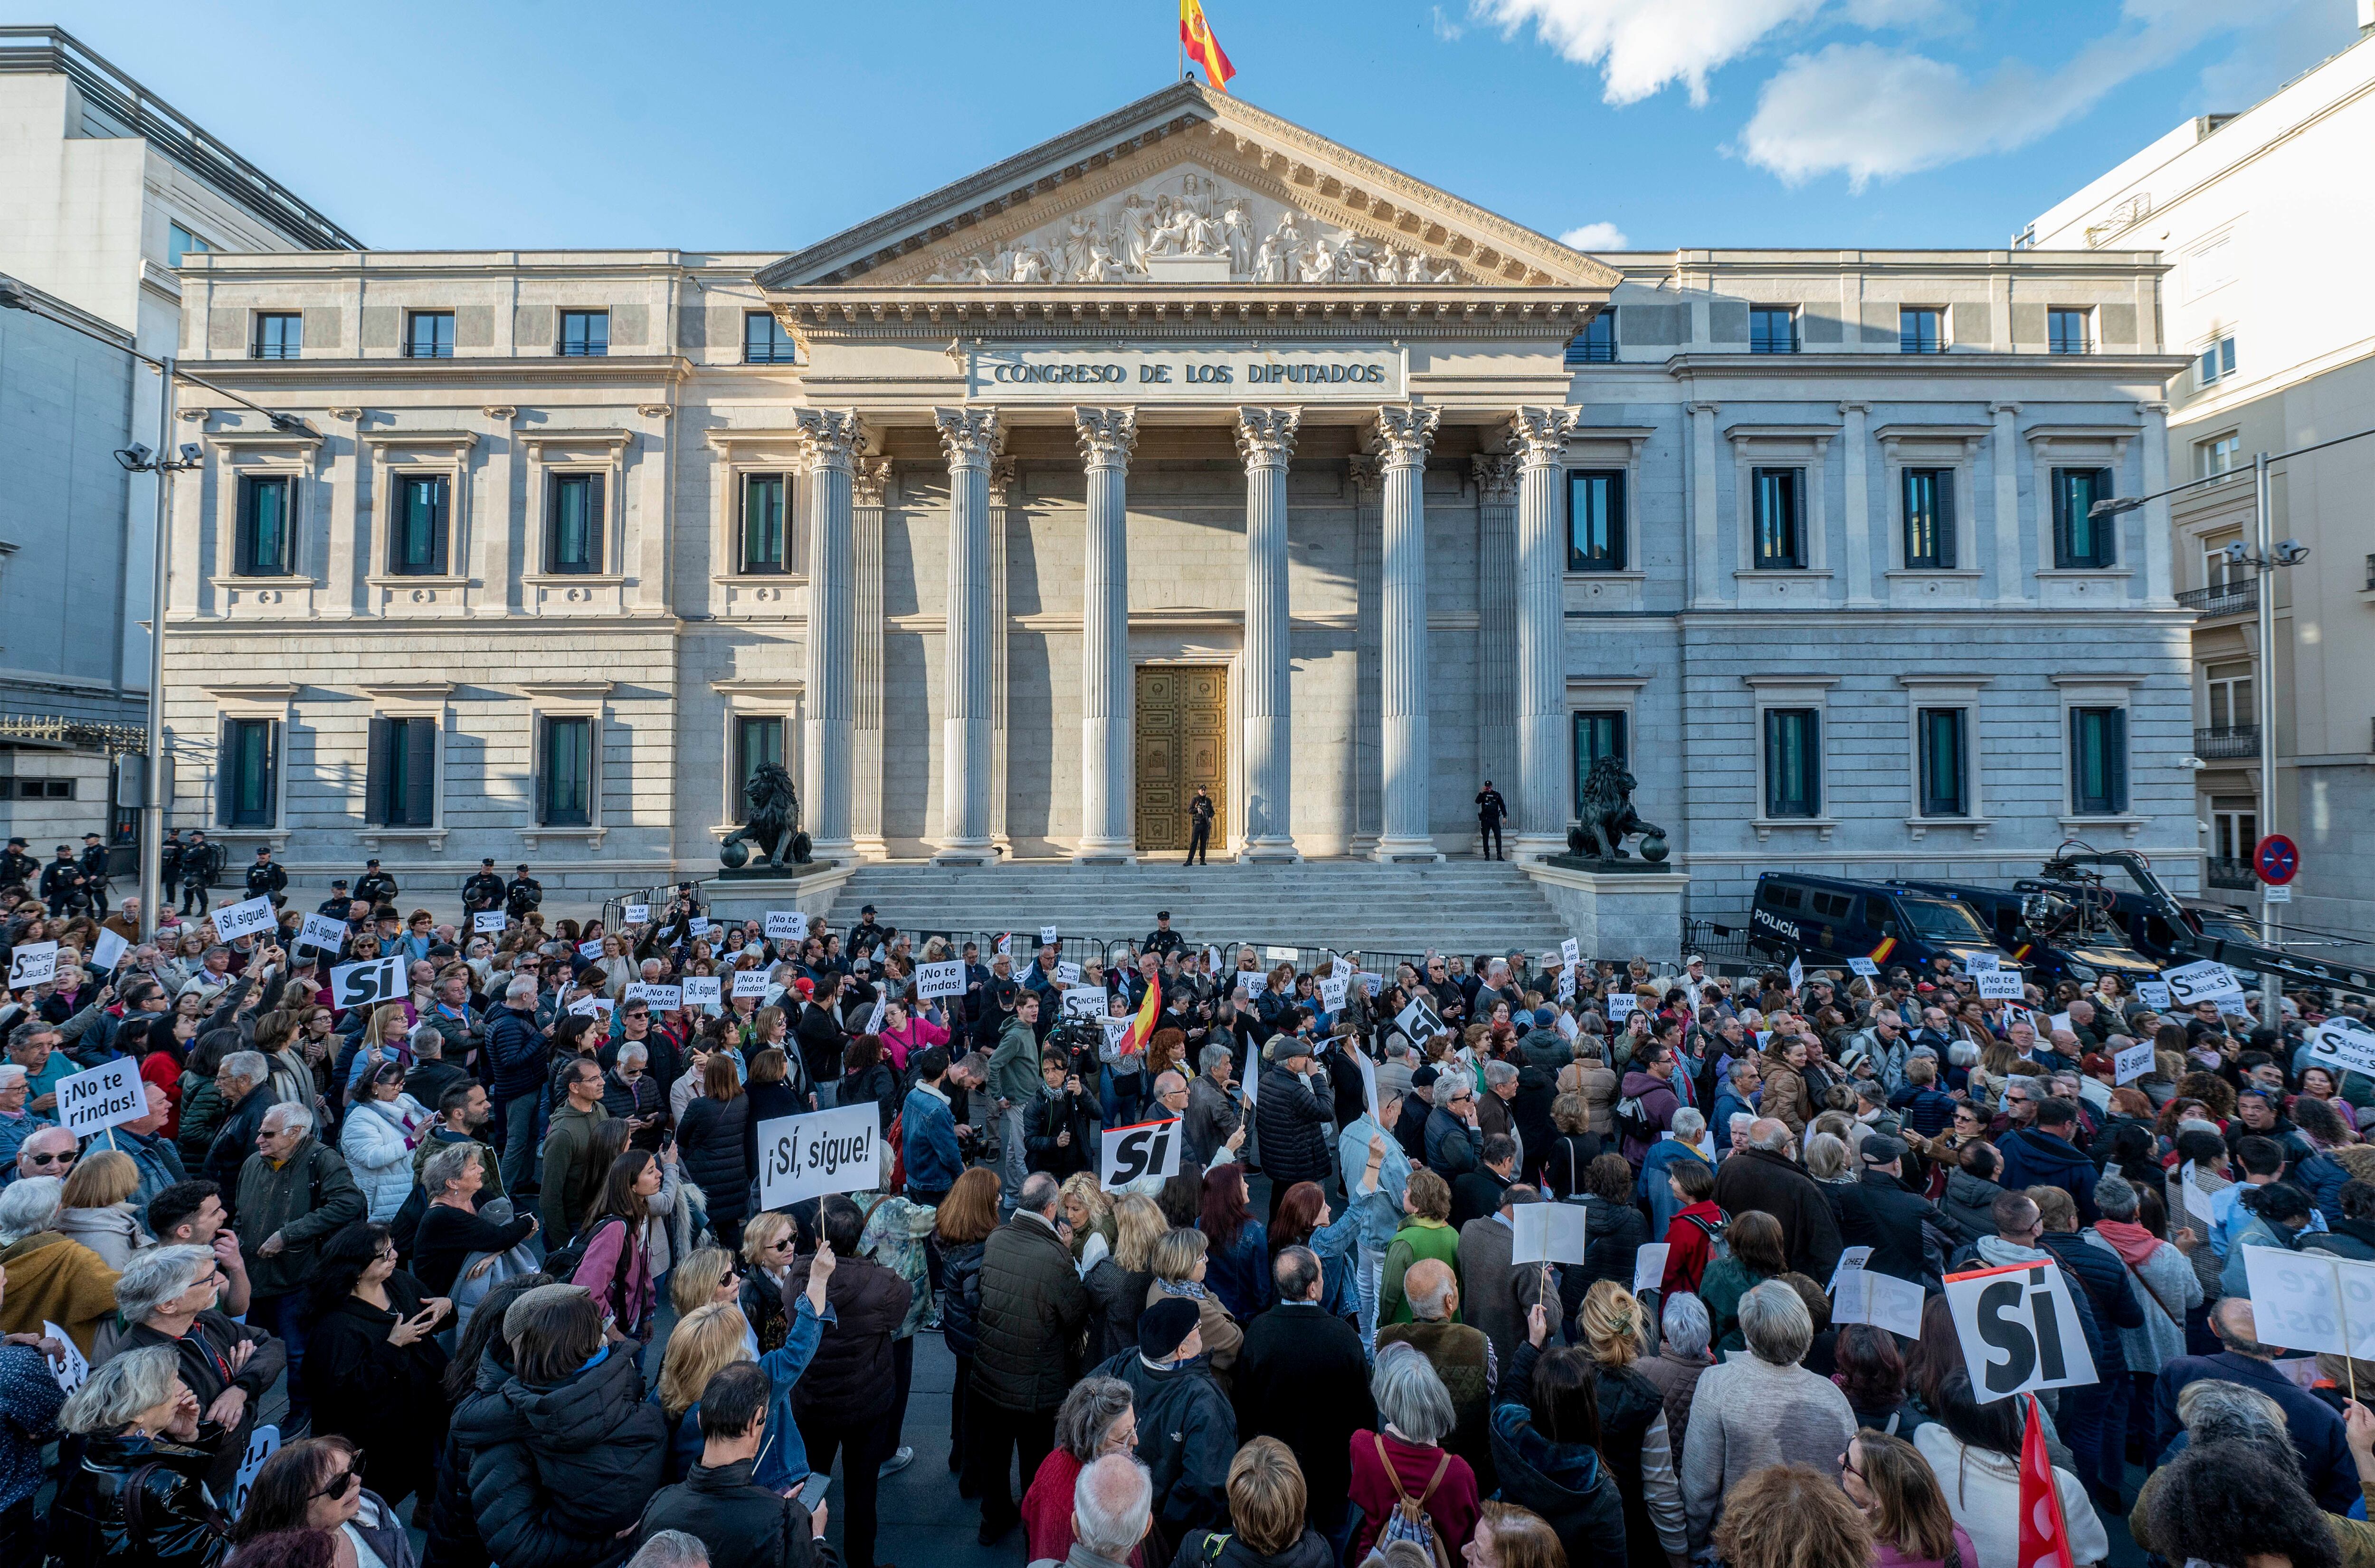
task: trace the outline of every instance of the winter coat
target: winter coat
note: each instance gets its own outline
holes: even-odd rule
[[[1330,1110],[1293,1073],[1275,1066],[1262,1075],[1253,1117],[1262,1164],[1274,1187],[1282,1189],[1302,1181],[1325,1182],[1331,1171],[1325,1126]]]
[[[826,1303],[832,1312],[816,1351],[793,1390],[792,1408],[796,1417],[814,1416],[833,1423],[879,1420],[889,1415],[894,1397],[892,1341],[902,1326],[913,1297],[908,1282],[872,1258],[861,1256],[840,1260],[826,1284]],[[814,1257],[796,1258],[786,1278],[786,1294],[805,1293]]]
[[[878,1106],[879,1122],[882,1134],[887,1136],[897,1114],[905,1091],[898,1069],[886,1060],[878,1060],[870,1067],[857,1073],[845,1074],[840,1080],[835,1098],[835,1104],[845,1107],[871,1101]]]
[[[1286,1444],[1304,1471],[1309,1524],[1329,1532],[1339,1526],[1350,1474],[1347,1444],[1353,1432],[1377,1424],[1367,1366],[1358,1331],[1313,1303],[1289,1303],[1273,1307],[1249,1323],[1232,1382],[1240,1433],[1247,1438],[1268,1434]]]
[[[1336,1558],[1328,1539],[1307,1526],[1298,1539],[1279,1553],[1266,1554],[1257,1551],[1241,1534],[1225,1531],[1198,1530],[1188,1532],[1173,1560],[1172,1568],[1334,1568]]]
[[[135,1253],[152,1243],[127,1203],[97,1208],[63,1209],[59,1214],[53,1227],[56,1232],[88,1248],[108,1267],[121,1271]]]
[[[1153,1515],[1172,1537],[1228,1520],[1226,1488],[1229,1466],[1238,1447],[1237,1418],[1201,1355],[1172,1367],[1153,1368],[1134,1348],[1094,1368],[1094,1375],[1117,1378],[1129,1385],[1138,1425],[1137,1456],[1151,1471]]]
[[[1966,1239],[1957,1221],[1897,1178],[1880,1171],[1865,1170],[1858,1182],[1825,1184],[1823,1189],[1836,1217],[1841,1246],[1870,1245],[1873,1250],[1864,1267],[1869,1270],[1919,1284],[1932,1273],[1925,1260],[1924,1226],[1929,1224],[1946,1233],[1950,1247]]]
[[[796,1496],[790,1498],[754,1481],[755,1458],[747,1458],[720,1468],[694,1467],[684,1480],[661,1490],[645,1507],[633,1540],[642,1544],[662,1530],[678,1530],[707,1544],[711,1568],[801,1568],[838,1562],[837,1555],[814,1530],[811,1514]]]
[[[969,1358],[975,1355],[977,1344],[981,1268],[985,1249],[984,1242],[975,1242],[942,1249],[941,1261],[942,1280],[938,1295],[941,1309],[941,1326],[947,1346],[952,1354]]]
[[[722,1102],[700,1096],[690,1102],[679,1125],[677,1138],[686,1178],[704,1191],[711,1222],[722,1234],[739,1225],[748,1212],[749,1190],[753,1173],[745,1161],[746,1133],[752,1109],[748,1093]]]
[[[59,1489],[48,1513],[49,1550],[57,1562],[79,1565],[112,1562],[140,1564],[140,1568],[213,1568],[228,1556],[227,1521],[209,1498],[204,1479],[224,1433],[219,1425],[202,1420],[194,1444],[117,1436],[70,1438],[61,1448]],[[134,1478],[147,1470],[140,1483],[142,1527],[136,1539],[126,1517],[126,1501]]]
[[[1087,1359],[1102,1360],[1137,1347],[1139,1321],[1143,1313],[1155,1276],[1149,1270],[1124,1270],[1113,1257],[1101,1258],[1085,1275],[1083,1282],[1091,1296],[1093,1307]]]
[[[1073,1383],[1080,1340],[1092,1305],[1066,1245],[1043,1219],[1026,1211],[1019,1212],[991,1233],[984,1244],[973,1391],[1008,1410],[1046,1413],[1059,1407]]]
[[[1464,1173],[1477,1169],[1482,1163],[1482,1133],[1446,1108],[1435,1107],[1427,1114],[1424,1130],[1424,1162],[1448,1182]]]
[[[388,1334],[399,1320],[417,1315],[429,1291],[400,1269],[385,1282],[390,1306],[383,1310],[351,1294],[313,1321],[301,1361],[302,1384],[311,1401],[313,1436],[343,1436],[357,1446],[372,1449],[372,1480],[375,1490],[391,1502],[432,1493],[435,1458],[444,1443],[450,1411],[442,1387],[448,1357],[434,1335],[398,1348],[388,1343]]]
[[[1187,1157],[1209,1165],[1240,1125],[1244,1115],[1231,1097],[1206,1074],[1199,1073],[1189,1084],[1189,1102],[1184,1115]]]
[[[1684,1453],[1696,1385],[1701,1376],[1714,1362],[1711,1356],[1684,1357],[1674,1352],[1669,1344],[1655,1356],[1637,1362],[1633,1367],[1660,1390],[1666,1416],[1672,1451],[1676,1456]]]
[[[216,1182],[226,1193],[235,1195],[243,1162],[254,1154],[262,1123],[275,1101],[269,1083],[256,1086],[222,1117],[203,1154],[203,1177]]]
[[[1024,1105],[1025,1167],[1028,1172],[1044,1172],[1059,1178],[1093,1169],[1098,1149],[1090,1096],[1083,1094],[1046,1093],[1044,1084]],[[1059,1135],[1069,1133],[1069,1140],[1058,1143]]]
[[[249,1156],[239,1175],[235,1229],[245,1256],[254,1294],[260,1296],[282,1295],[301,1286],[309,1276],[319,1244],[348,1224],[366,1217],[367,1205],[343,1158],[310,1135],[299,1141],[287,1160],[276,1165],[259,1152]],[[260,1247],[278,1231],[284,1245],[277,1256],[264,1256]]]
[[[1963,1238],[1971,1240],[1997,1232],[1992,1212],[1992,1202],[2004,1192],[2003,1186],[1957,1167],[1948,1173],[1946,1186],[1939,1201],[1939,1208],[1961,1227]]]
[[[2068,1139],[2030,1127],[2015,1128],[1996,1140],[1996,1146],[2004,1161],[1997,1180],[2007,1192],[2038,1185],[2059,1186],[2072,1195],[2082,1223],[2091,1223],[2097,1218],[2092,1190],[2100,1174],[2091,1161]]]
[[[1529,1344],[1502,1377],[1503,1395],[1493,1414],[1491,1434],[1501,1500],[1530,1509],[1551,1525],[1564,1550],[1566,1568],[1622,1568],[1626,1562],[1627,1528],[1624,1499],[1611,1471],[1589,1444],[1555,1444],[1534,1428],[1525,1397],[1538,1352]]]
[[[1614,1135],[1613,1110],[1620,1081],[1617,1072],[1598,1059],[1575,1061],[1561,1069],[1555,1083],[1559,1093],[1576,1092],[1586,1101],[1589,1132],[1606,1140]]]
[[[518,1098],[541,1092],[551,1045],[538,1024],[535,1009],[521,1010],[506,1005],[490,1010],[485,1027],[486,1051],[493,1065],[490,1098],[498,1107]]]
[[[1837,1220],[1823,1189],[1801,1166],[1776,1151],[1753,1148],[1733,1152],[1719,1165],[1715,1201],[1733,1217],[1751,1209],[1761,1209],[1780,1220],[1791,1268],[1819,1281],[1827,1280],[1842,1248]]]
[[[1794,1135],[1802,1139],[1815,1111],[1810,1086],[1804,1074],[1787,1066],[1778,1055],[1767,1053],[1762,1058],[1762,1088],[1758,1102],[1761,1115],[1784,1121]]]
[[[2154,1246],[2140,1268],[2127,1264],[2123,1256],[2095,1229],[2083,1232],[2087,1242],[2121,1265],[2141,1306],[2141,1325],[2119,1327],[2119,1337],[2126,1366],[2133,1373],[2156,1373],[2166,1364],[2185,1353],[2185,1323],[2191,1310],[2204,1302],[2204,1291],[2189,1259],[2173,1245],[2162,1241]]]
[[[903,1154],[908,1187],[923,1193],[946,1193],[963,1172],[963,1161],[956,1135],[951,1103],[946,1093],[919,1083],[908,1092],[902,1112]]]
[[[340,1151],[366,1201],[369,1219],[377,1224],[393,1221],[415,1185],[411,1155],[431,1117],[409,1093],[400,1093],[395,1102],[359,1102],[349,1108],[340,1136]]]
[[[1620,1100],[1638,1100],[1642,1116],[1656,1131],[1667,1130],[1681,1102],[1667,1081],[1643,1070],[1632,1069],[1625,1074],[1621,1086]],[[1637,1171],[1642,1167],[1654,1138],[1645,1139],[1624,1136],[1621,1150]]]
[[[611,1568],[632,1551],[632,1527],[662,1480],[668,1433],[662,1412],[643,1398],[643,1381],[632,1353],[612,1345],[594,1363],[555,1385],[538,1386],[514,1374],[494,1389],[475,1394],[455,1413],[453,1430],[470,1455],[469,1495],[480,1537],[490,1558],[504,1568]]]
[[[1678,1544],[1684,1532],[1675,1476],[1676,1459],[1659,1387],[1633,1368],[1598,1367],[1597,1392],[1602,1434],[1599,1451],[1622,1499],[1627,1555],[1636,1568],[1665,1568],[1659,1515]],[[1512,1362],[1512,1370],[1530,1378],[1532,1362],[1530,1357],[1522,1363]]]
[[[415,1520],[427,1535],[422,1558],[428,1568],[489,1568],[490,1560],[473,1516],[468,1485],[469,1468],[474,1454],[449,1421],[447,1433],[437,1453],[432,1492],[415,1505]],[[473,1388],[466,1389],[460,1403],[466,1404],[472,1397],[498,1392],[513,1374],[513,1351],[498,1334],[491,1341],[476,1372]]]

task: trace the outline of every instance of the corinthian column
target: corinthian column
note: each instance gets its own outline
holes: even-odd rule
[[[1242,690],[1244,696],[1245,831],[1241,857],[1247,862],[1299,860],[1292,836],[1291,646],[1289,631],[1286,474],[1299,422],[1300,408],[1240,407],[1235,431],[1247,474],[1247,587]]]
[[[854,724],[853,479],[857,449],[864,434],[854,411],[800,408],[794,417],[808,446],[811,501],[807,561],[809,605],[803,760],[803,817],[818,858],[831,862],[854,858],[851,794]]]
[[[1576,424],[1576,409],[1554,407],[1519,408],[1508,434],[1518,459],[1517,613],[1518,780],[1515,853],[1521,858],[1562,852],[1566,819],[1566,760],[1567,753],[1564,658],[1564,580],[1566,552],[1559,489],[1566,437]]]
[[[1083,590],[1082,689],[1082,818],[1075,861],[1123,864],[1134,860],[1129,787],[1131,684],[1126,533],[1128,465],[1137,438],[1134,409],[1076,407],[1074,421],[1086,472],[1086,544]]]
[[[1425,525],[1423,488],[1425,458],[1441,419],[1440,408],[1422,406],[1389,406],[1380,408],[1372,443],[1383,460],[1382,647],[1383,831],[1373,855],[1380,861],[1442,860],[1429,831],[1431,756],[1428,716]]]
[[[999,443],[999,423],[995,408],[936,408],[935,419],[950,471],[949,565],[946,609],[942,825],[937,864],[983,864],[995,858],[989,831],[993,709],[990,636],[989,466]]]

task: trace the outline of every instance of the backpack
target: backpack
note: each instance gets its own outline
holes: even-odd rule
[[[1412,1541],[1429,1556],[1437,1568],[1450,1568],[1450,1561],[1440,1534],[1424,1505],[1444,1478],[1449,1462],[1448,1453],[1443,1456],[1427,1485],[1415,1498],[1404,1491],[1398,1474],[1387,1454],[1380,1434],[1371,1433],[1381,1464],[1396,1499],[1393,1509],[1386,1515],[1376,1540],[1379,1547],[1394,1541]]]
[[[1640,1097],[1635,1095],[1619,1098],[1613,1108],[1615,1127],[1623,1139],[1652,1146],[1659,1141],[1660,1130],[1648,1118]]]
[[[585,1260],[591,1238],[609,1223],[624,1227],[627,1221],[613,1214],[598,1221],[592,1229],[580,1233],[567,1246],[549,1252],[543,1261],[543,1271],[559,1282],[572,1282]],[[625,1330],[627,1315],[623,1285],[627,1252],[622,1248],[620,1269],[597,1298],[611,1319]]]
[[[1710,1267],[1715,1263],[1731,1256],[1727,1239],[1728,1226],[1728,1215],[1710,1224],[1703,1216],[1680,1215],[1708,1238],[1709,1249],[1707,1262]]]

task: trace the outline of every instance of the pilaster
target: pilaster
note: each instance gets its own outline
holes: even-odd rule
[[[1995,402],[1989,405],[1993,429],[1990,445],[1993,484],[1993,512],[1995,599],[1999,605],[2016,606],[2026,602],[2028,579],[2022,568],[2022,531],[2020,526],[2017,419],[2022,406],[2015,402]]]
[[[1381,407],[1371,440],[1383,462],[1382,659],[1383,831],[1373,855],[1381,861],[1430,861],[1443,858],[1431,835],[1429,816],[1433,757],[1429,743],[1426,561],[1424,475],[1426,459],[1441,419],[1441,408],[1423,404]]]
[[[1349,848],[1355,857],[1372,854],[1381,828],[1381,701],[1382,464],[1374,454],[1355,454],[1348,459],[1347,483],[1353,501],[1357,666],[1356,684],[1356,726],[1352,751],[1355,774],[1353,795],[1354,819]]]
[[[1879,602],[1873,594],[1871,501],[1867,464],[1867,420],[1872,406],[1869,402],[1849,401],[1837,405],[1845,423],[1842,430],[1844,560],[1847,581],[1846,602],[1849,607],[1873,607]]]

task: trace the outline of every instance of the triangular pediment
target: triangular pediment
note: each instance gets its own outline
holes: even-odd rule
[[[767,289],[924,289],[962,294],[1060,286],[1245,288],[1332,286],[1609,289],[1619,276],[1603,263],[1237,100],[1185,81],[777,262],[758,276]]]

